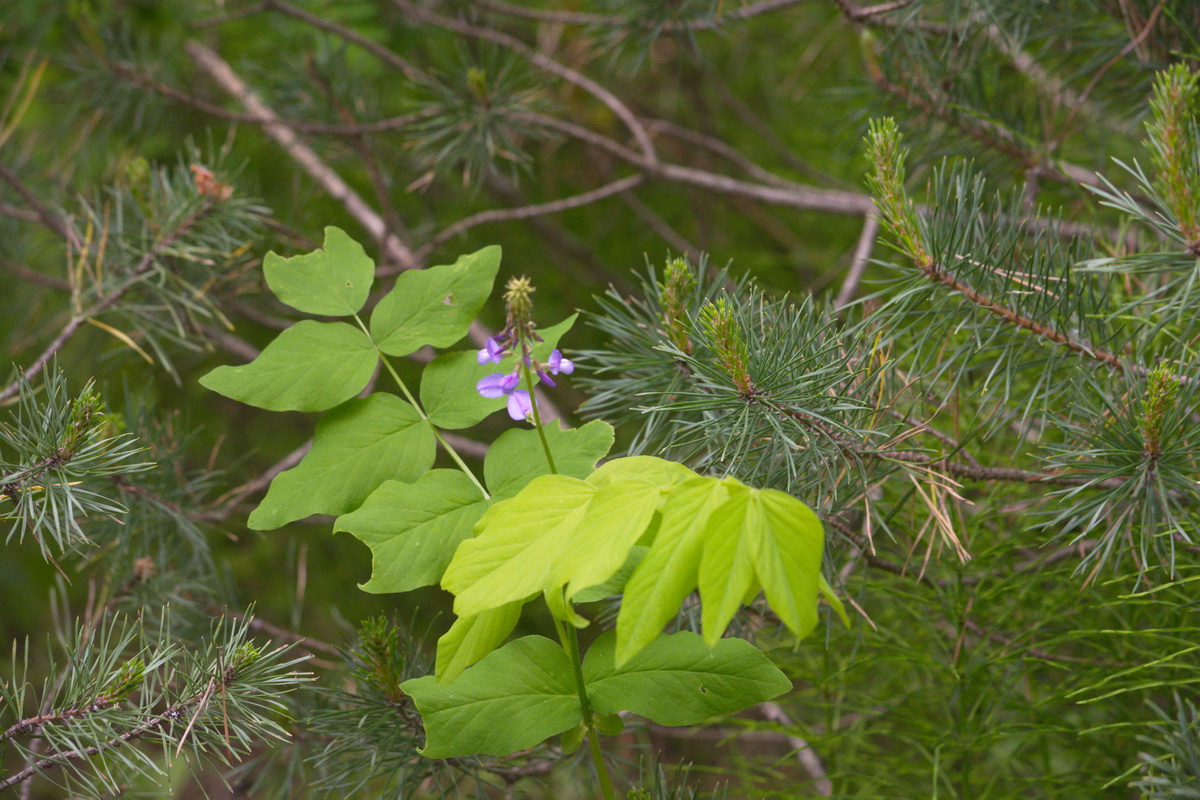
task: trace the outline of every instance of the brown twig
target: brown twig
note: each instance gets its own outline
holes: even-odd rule
[[[336,124],[312,122],[301,120],[264,117],[258,114],[232,111],[194,96],[165,83],[138,72],[127,65],[114,62],[110,66],[113,72],[138,87],[150,89],[165,97],[226,121],[253,124],[264,124],[277,121],[298,132],[317,135],[358,136],[404,129],[421,120],[433,115],[437,111],[427,109],[386,119],[364,123],[342,123]]]
[[[7,166],[0,162],[0,178],[10,185],[22,198],[45,225],[65,240],[76,251],[80,250],[82,246],[77,234],[66,222],[42,203],[39,199]]]
[[[877,214],[871,213],[866,216],[860,236],[856,245],[851,264],[844,281],[834,301],[835,308],[840,309],[848,305],[857,289],[867,265],[879,231],[879,220]]]
[[[625,192],[646,180],[643,174],[635,174],[615,181],[584,193],[548,202],[515,208],[491,209],[464,218],[442,230],[432,240],[417,251],[418,258],[426,260],[433,250],[450,239],[472,228],[484,223],[516,220],[559,213],[593,203],[613,195]]]
[[[555,11],[527,8],[496,0],[476,0],[476,4],[493,11],[511,16],[558,24],[595,25],[611,27],[623,27],[628,25],[628,19],[624,17],[578,12]],[[729,12],[716,15],[710,19],[680,20],[668,22],[654,28],[662,31],[677,32],[704,30],[714,30],[731,21],[741,21],[804,2],[809,0],[764,0],[760,2],[741,6]],[[646,23],[647,28],[653,23]]]

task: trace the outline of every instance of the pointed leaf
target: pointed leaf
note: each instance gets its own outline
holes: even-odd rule
[[[571,663],[560,646],[542,637],[532,636],[516,640],[493,652],[454,680],[440,686],[432,675],[404,682],[401,687],[414,701],[422,717],[426,732],[426,745],[421,754],[435,759],[477,754],[503,756],[537,745],[549,737],[563,732],[581,722],[579,702],[571,677]]]
[[[536,429],[513,428],[501,435],[490,447],[484,462],[484,475],[486,484],[497,501],[513,496],[534,478],[550,472],[540,437]],[[592,474],[599,459],[606,455],[614,440],[613,427],[601,421],[592,421],[577,429],[565,429],[559,424],[549,423],[543,429],[559,474],[582,479]]]
[[[473,615],[457,618],[447,633],[438,639],[435,671],[439,684],[455,679],[466,668],[476,663],[500,646],[516,626],[525,600],[518,600]]]
[[[634,456],[614,459],[604,464],[587,478],[588,482],[599,487],[611,482],[633,478],[650,482],[665,490],[669,489],[685,481],[699,477],[696,473],[679,463],[650,456]]]
[[[421,380],[420,400],[434,425],[445,430],[455,430],[473,426],[491,414],[504,408],[507,401],[503,398],[483,398],[476,390],[476,384],[487,375],[499,372],[511,372],[517,361],[512,355],[499,365],[490,363],[478,365],[475,351],[443,353],[426,366]],[[570,330],[579,314],[574,314],[558,324],[538,331],[543,341],[533,347],[533,358],[544,362],[566,332]]]
[[[751,490],[751,502],[758,505],[763,523],[752,546],[756,572],[768,602],[788,628],[799,637],[805,637],[817,624],[817,595],[824,539],[821,522],[814,512],[794,497],[775,490]]]
[[[302,312],[330,316],[349,316],[358,312],[365,303],[374,280],[375,264],[360,245],[341,229],[330,226],[325,228],[324,248],[286,259],[272,252],[267,254],[263,262],[264,275],[269,288],[284,303]]]
[[[579,749],[585,737],[587,730],[586,726],[583,722],[563,733],[561,738],[560,747],[564,755],[570,755]]]
[[[749,642],[735,638],[722,639],[711,649],[695,633],[683,632],[657,638],[618,669],[614,661],[616,637],[611,631],[600,637],[588,651],[583,666],[588,695],[596,711],[605,715],[628,710],[660,724],[673,726],[698,724],[715,715],[729,713],[769,700],[792,689],[791,681]]]
[[[362,331],[344,322],[327,323],[304,320],[285,330],[249,364],[236,367],[222,365],[201,378],[200,383],[210,390],[247,404],[272,411],[322,411],[341,404],[361,391],[375,370],[378,356],[370,341]]]
[[[381,300],[372,313],[370,327],[372,337],[384,352],[393,356],[405,356],[425,345],[444,347],[452,345],[466,335],[472,322],[489,295],[500,264],[501,250],[495,245],[472,254],[461,256],[454,264],[404,272],[399,276],[392,291]]]
[[[410,404],[390,394],[380,393],[348,402],[323,417],[316,428],[312,448],[297,466],[276,476],[262,502],[249,518],[248,527],[257,530],[272,529],[316,513],[335,515],[356,509],[384,482],[390,479],[414,481],[431,467],[434,459],[435,441],[431,431]]]
[[[454,612],[462,617],[543,591],[550,586],[555,560],[569,543],[596,490],[584,481],[559,475],[546,475],[535,479],[517,496],[491,507],[479,524],[477,536],[461,544],[443,578],[442,586],[456,595]]]
[[[568,584],[566,596],[569,601],[578,592],[600,584],[612,577],[627,561],[632,548],[651,523],[652,518],[662,505],[664,495],[658,487],[646,482],[630,480],[607,485],[597,489],[571,545],[559,557],[553,571],[554,582],[559,585]]]
[[[630,550],[625,562],[615,573],[602,583],[584,589],[574,594],[573,599],[574,603],[586,603],[599,601],[622,593],[626,583],[649,549],[645,546],[635,545]]]
[[[698,574],[698,585],[702,602],[702,628],[705,641],[709,647],[715,646],[748,593],[755,584],[755,569],[750,543],[757,537],[763,521],[758,504],[751,502],[752,490],[739,483],[726,481],[729,498],[715,510],[710,517]]]
[[[348,531],[371,548],[373,565],[371,579],[359,588],[375,593],[403,592],[439,582],[459,543],[473,535],[473,527],[489,505],[478,487],[459,470],[438,469],[425,473],[414,484],[391,480],[380,485],[357,510],[339,517],[334,523],[334,532]]]
[[[717,479],[700,477],[683,482],[669,491],[664,502],[660,527],[650,550],[627,583],[617,624],[617,662],[623,664],[657,637],[666,623],[674,617],[683,601],[697,584],[699,565],[709,516],[727,497],[726,487]]]

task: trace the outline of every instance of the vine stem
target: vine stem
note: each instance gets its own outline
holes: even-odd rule
[[[554,623],[562,645],[570,660],[584,722],[587,732],[586,736],[604,800],[615,800],[615,795],[611,779],[599,745],[598,735],[594,723],[593,709],[588,698],[583,674],[576,630],[571,624],[554,619]]]
[[[529,353],[527,347],[523,347],[523,356],[521,368],[524,375],[529,396],[535,426],[545,453],[551,473],[558,474],[554,460],[545,434],[538,407],[532,375],[529,365]]]
[[[573,678],[576,687],[590,752],[604,800],[615,800],[613,785],[599,743],[599,738],[594,722],[593,710],[587,694],[576,630],[574,626],[554,618],[554,623],[562,646],[571,662]],[[529,393],[533,417],[551,472],[558,474],[538,410],[531,370],[529,364],[528,351],[525,347],[521,366]]]
[[[459,468],[481,492],[484,498],[490,499],[490,494],[457,452],[446,440],[439,429],[432,422],[392,365],[386,355],[375,341],[359,316],[355,313],[354,318],[356,322],[371,342],[384,366],[396,383],[408,401],[432,432],[437,441]]]

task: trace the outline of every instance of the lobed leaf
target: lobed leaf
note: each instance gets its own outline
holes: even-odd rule
[[[473,527],[489,505],[489,501],[469,478],[458,470],[438,469],[426,473],[411,483],[391,479],[380,485],[357,510],[339,517],[334,524],[334,532],[349,532],[369,547],[372,553],[372,574],[370,580],[359,587],[365,591],[376,593],[405,592],[419,587],[438,583],[459,544],[473,535]]]
[[[533,746],[578,724],[582,717],[577,694],[571,678],[572,665],[560,646],[543,637],[531,636],[516,640],[491,653],[470,669],[442,686],[433,675],[405,681],[401,687],[413,700],[423,720],[426,732],[426,745],[421,754],[434,759],[478,754],[504,756]]]
[[[615,663],[616,634],[609,632],[600,637],[587,652],[583,666],[584,676],[590,701],[597,712],[603,714],[631,711],[659,724],[673,726],[698,724],[715,715],[729,713],[769,700],[792,689],[791,681],[755,646],[740,638],[723,638],[710,648],[699,635],[689,632],[660,636],[619,667]]]
[[[358,243],[338,227],[325,227],[325,238],[323,247],[310,253],[284,258],[272,252],[265,255],[263,269],[267,285],[280,301],[302,312],[330,316],[349,316],[358,312],[365,304],[374,279],[375,263]]]
[[[390,479],[414,482],[433,465],[436,444],[432,432],[410,404],[390,394],[378,393],[365,398],[350,401],[325,415],[317,425],[312,448],[297,466],[276,476],[262,502],[249,517],[248,526],[256,530],[272,529],[316,513],[336,515],[356,509],[383,483]]]
[[[489,296],[500,264],[501,250],[498,246],[490,246],[475,253],[459,257],[454,264],[404,272],[399,276],[393,289],[378,304],[371,315],[370,326],[371,336],[383,352],[393,356],[406,356],[423,346],[448,347],[464,337],[482,306]]]
[[[514,495],[536,477],[551,473],[537,429],[512,428],[500,436],[490,447],[485,458],[483,468],[485,481],[495,500],[502,500]],[[596,462],[607,454],[614,441],[613,426],[601,421],[592,421],[577,429],[565,428],[558,424],[547,424],[542,428],[559,474],[582,479],[594,474]]]
[[[251,363],[241,366],[220,366],[199,379],[202,386],[235,400],[270,411],[323,411],[343,403],[360,392],[373,374],[378,358],[375,348],[362,331],[347,323],[304,320],[283,331]]]

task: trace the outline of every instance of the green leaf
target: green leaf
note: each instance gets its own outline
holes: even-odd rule
[[[486,485],[496,501],[513,496],[534,478],[550,472],[540,437],[536,429],[513,428],[501,435],[488,449],[483,468]],[[612,426],[602,421],[592,421],[577,429],[564,428],[559,424],[547,424],[543,429],[559,474],[582,479],[594,473],[596,462],[607,454],[615,439]]]
[[[598,713],[594,715],[593,721],[597,731],[605,735],[619,735],[624,729],[624,720],[617,714],[600,714]]]
[[[459,470],[438,469],[425,473],[414,483],[389,480],[380,485],[357,510],[339,517],[334,524],[334,532],[347,531],[371,548],[373,565],[371,579],[359,588],[372,593],[404,592],[439,582],[459,543],[473,535],[473,527],[489,505],[479,488]]]
[[[816,626],[823,533],[818,517],[807,506],[784,492],[749,488],[734,479],[697,478],[668,489],[660,525],[647,554],[626,585],[617,627],[617,659],[622,664],[655,637],[693,588],[699,587],[705,640],[716,644],[740,604],[753,597],[760,585],[769,603],[790,630],[802,639]]]
[[[768,603],[789,629],[799,638],[806,636],[817,625],[817,596],[824,539],[821,522],[814,512],[794,497],[780,491],[750,489],[751,504],[757,504],[763,523],[751,545],[757,575]]]
[[[649,550],[646,546],[634,545],[630,550],[624,564],[608,579],[602,583],[582,590],[574,594],[573,601],[577,603],[586,603],[599,601],[621,593],[629,578]]]
[[[404,682],[400,688],[413,699],[424,723],[427,740],[422,754],[433,759],[477,754],[503,756],[535,746],[551,736],[564,732],[581,722],[579,702],[571,677],[571,663],[560,646],[542,637],[532,636],[516,640],[493,652],[454,680],[440,686],[432,675]]]
[[[265,256],[263,264],[264,275],[269,288],[282,302],[302,312],[330,316],[349,316],[358,312],[365,303],[374,280],[375,264],[362,247],[341,229],[331,226],[325,228],[324,247],[307,254],[284,258],[272,252]]]
[[[443,578],[442,586],[456,595],[453,611],[460,616],[469,615],[549,589],[555,560],[572,539],[572,535],[579,524],[596,489],[584,481],[559,475],[546,475],[535,479],[517,496],[492,506],[479,524],[476,537],[461,544]]]
[[[699,477],[696,473],[679,463],[650,456],[635,456],[614,459],[604,464],[587,478],[588,482],[598,487],[620,480],[637,479],[652,483],[665,490],[691,479]]]
[[[630,549],[649,524],[661,500],[661,492],[649,483],[629,481],[597,489],[587,482],[561,475],[545,475],[534,479],[516,496],[493,506],[479,522],[476,537],[461,544],[443,579],[443,587],[456,594],[455,612],[463,616],[537,592],[552,593],[569,584],[567,595],[603,582],[622,566]]]
[[[619,668],[614,663],[616,637],[610,632],[600,637],[587,652],[583,667],[589,697],[595,710],[604,715],[628,710],[660,724],[673,726],[698,724],[715,715],[729,713],[769,700],[792,689],[791,681],[749,642],[735,638],[720,639],[711,650],[697,634],[686,632],[658,637]]]
[[[503,398],[484,399],[475,389],[479,380],[492,373],[512,371],[516,363],[515,355],[498,365],[489,363],[482,365],[477,364],[476,351],[443,353],[428,364],[423,372],[420,389],[420,401],[434,425],[445,430],[455,430],[473,426],[491,414],[504,408],[507,401]],[[573,326],[579,314],[574,314],[558,324],[538,331],[544,341],[534,346],[532,356],[543,363],[566,332]]]
[[[622,664],[658,636],[664,626],[677,612],[682,602],[697,584],[699,567],[709,515],[727,498],[727,490],[720,480],[701,477],[682,482],[668,493],[662,511],[662,521],[650,550],[627,583],[617,624],[617,661]]]
[[[843,623],[847,628],[851,627],[850,620],[845,610],[844,605],[833,588],[828,582],[823,574],[818,576],[819,578],[818,588],[822,595],[830,605]]]
[[[730,497],[710,515],[708,530],[722,532],[717,535],[707,535],[698,570],[698,585],[702,602],[702,628],[705,641],[709,647],[715,646],[722,636],[729,622],[755,583],[755,569],[751,548],[764,521],[758,503],[751,502],[752,490],[740,484],[725,484]]]
[[[587,733],[587,727],[583,722],[563,733],[560,742],[560,747],[564,755],[570,755],[579,749]]]
[[[444,347],[452,345],[466,335],[471,324],[489,295],[500,264],[501,252],[499,246],[490,246],[475,253],[459,257],[454,264],[404,272],[399,276],[393,289],[381,300],[372,313],[370,324],[372,338],[386,354],[404,357],[425,345]]]
[[[414,481],[432,466],[435,453],[435,440],[431,431],[410,404],[390,394],[380,393],[348,402],[324,416],[317,425],[312,448],[297,466],[280,474],[273,480],[266,496],[249,518],[248,527],[257,530],[272,529],[316,513],[335,515],[356,509],[386,480]]]
[[[576,593],[602,583],[618,572],[628,559],[631,549],[650,525],[655,514],[662,505],[663,495],[658,486],[641,481],[625,481],[600,487],[589,504],[584,518],[576,535],[554,565],[553,581],[558,585],[567,584],[566,598],[570,601]]]
[[[360,392],[369,380],[376,366],[378,357],[374,347],[362,331],[347,323],[304,320],[285,330],[249,364],[237,367],[221,366],[201,378],[200,383],[210,390],[247,404],[272,411],[322,411],[341,404]]]
[[[525,600],[518,600],[476,614],[457,618],[447,633],[438,639],[435,672],[440,684],[454,679],[464,670],[495,650],[507,638],[518,622]]]

